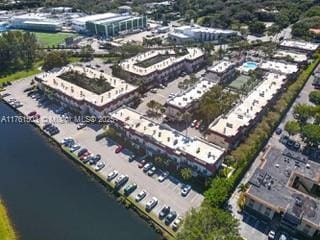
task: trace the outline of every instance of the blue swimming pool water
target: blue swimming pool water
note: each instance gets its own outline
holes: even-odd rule
[[[255,62],[245,62],[243,65],[243,67],[249,70],[253,70],[257,68],[257,63]]]

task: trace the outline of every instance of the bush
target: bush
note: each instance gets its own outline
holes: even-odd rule
[[[310,92],[309,97],[309,101],[317,105],[320,105],[320,91],[318,90]]]

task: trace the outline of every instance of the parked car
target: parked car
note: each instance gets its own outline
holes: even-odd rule
[[[289,140],[289,136],[285,135],[283,135],[279,138],[281,139],[279,140],[281,143],[286,145],[288,140]]]
[[[144,190],[143,190],[137,194],[135,198],[135,201],[138,202],[142,200],[144,197],[145,199],[145,197],[147,194],[148,193]]]
[[[179,217],[175,219],[175,220],[172,224],[172,228],[174,231],[178,230],[178,229],[180,226],[183,220],[181,216],[179,216]]]
[[[169,172],[168,171],[164,171],[164,173],[163,171],[159,177],[158,176],[158,181],[161,182],[162,182],[169,176]]]
[[[30,119],[34,121],[35,120],[37,120],[41,117],[40,114],[37,114],[33,115]]]
[[[281,128],[277,128],[275,132],[276,132],[277,135],[280,135],[282,133],[282,129]]]
[[[128,196],[129,195],[134,191],[136,190],[137,186],[137,184],[136,183],[132,183],[128,185],[127,185],[124,190],[124,194]]]
[[[150,92],[153,93],[157,93],[157,90],[155,89],[151,89]]]
[[[268,239],[270,240],[274,240],[275,238],[275,236],[276,234],[274,230],[270,230],[268,234]]]
[[[89,161],[89,164],[92,165],[96,164],[101,158],[101,155],[100,154],[96,154],[94,157],[93,155]]]
[[[116,177],[117,177],[118,173],[118,171],[114,170],[108,174],[107,179],[109,181],[110,181]]]
[[[156,167],[153,166],[148,172],[147,171],[148,176],[153,176],[154,175],[156,171]]]
[[[77,156],[80,157],[81,156],[88,151],[86,148],[82,148],[78,153]]]
[[[195,125],[195,128],[198,129],[200,128],[202,121],[197,121]]]
[[[150,212],[158,203],[158,199],[155,197],[154,197],[146,203],[146,208],[145,206],[146,211]]]
[[[282,233],[279,238],[279,240],[287,240],[288,238],[287,234],[283,233]]]
[[[77,130],[79,130],[85,127],[86,127],[86,123],[81,122],[81,124],[80,122],[77,126]]]
[[[170,211],[170,213],[166,216],[165,220],[165,224],[168,225],[176,218],[177,214],[175,211]]]
[[[115,153],[119,153],[125,148],[121,145],[118,145],[116,149],[115,148]]]
[[[139,168],[143,168],[146,163],[146,160],[143,160],[139,162],[138,166]]]
[[[170,207],[165,205],[161,210],[159,213],[159,218],[162,219],[167,216],[170,212]]]
[[[47,123],[43,126],[43,130],[46,130],[52,126],[54,126],[50,123]]]
[[[153,164],[151,163],[146,163],[143,168],[143,172],[148,172],[153,166]]]
[[[29,115],[27,116],[31,117],[37,114],[37,112],[35,111],[33,111],[27,114]]]
[[[128,162],[131,162],[135,160],[136,158],[136,156],[135,155],[131,155],[128,160],[130,161]]]
[[[73,152],[74,152],[80,149],[82,147],[80,145],[76,144],[75,144],[71,146],[70,151]]]
[[[122,187],[129,179],[130,178],[126,175],[122,175],[118,177],[115,181],[115,188],[118,189]]]
[[[192,128],[196,126],[197,122],[197,120],[193,120],[191,124],[191,126]]]
[[[182,187],[181,191],[181,195],[183,196],[187,196],[188,194],[191,190],[191,186],[187,184],[186,184]]]
[[[103,168],[105,167],[105,163],[103,161],[99,161],[95,166],[94,169],[95,171],[99,171]]]

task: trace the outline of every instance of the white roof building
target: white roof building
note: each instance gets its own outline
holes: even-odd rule
[[[166,69],[177,63],[182,62],[186,60],[193,60],[198,58],[204,55],[204,52],[199,48],[187,48],[188,53],[187,54],[179,56],[178,57],[173,49],[165,50],[152,50],[138,55],[128,59],[120,63],[121,68],[126,71],[140,76],[145,76],[156,71],[161,71]],[[150,66],[146,67],[138,66],[139,63],[156,57],[161,55],[168,57],[165,59]]]
[[[279,73],[289,75],[298,72],[299,68],[298,68],[297,64],[292,64],[276,61],[265,61],[259,64],[259,68],[263,69],[264,70]]]
[[[208,164],[212,165],[221,159],[224,153],[224,149],[199,138],[194,138],[186,136],[176,130],[172,129],[168,126],[161,125],[149,119],[132,109],[126,107],[117,110],[109,114],[114,119],[123,123],[125,129],[133,130],[138,134],[142,136],[147,136],[158,145],[162,146],[165,149],[169,148],[173,150],[176,155],[188,155],[195,160],[200,162],[204,165]]]
[[[229,70],[230,66],[231,67],[235,65],[231,62],[229,61],[220,61],[212,67],[207,70],[209,71],[220,74],[220,73],[224,73],[225,71]]]
[[[302,50],[307,51],[315,51],[319,48],[319,44],[315,43],[307,42],[303,41],[289,40],[283,40],[280,44],[280,46],[288,48],[293,48]]]
[[[256,87],[250,94],[241,101],[241,103],[234,108],[226,115],[220,117],[209,125],[209,130],[219,134],[220,135],[228,137],[236,136],[239,130],[243,128],[248,127],[251,123],[256,117],[264,108],[268,103],[281,88],[287,76],[274,73],[268,73],[265,77],[261,84]]]
[[[308,59],[307,55],[303,53],[291,52],[293,51],[277,50],[273,56],[275,58],[282,58],[291,57],[293,61],[299,63],[307,61]]]
[[[137,87],[130,84],[121,79],[113,77],[95,70],[88,68],[70,65],[62,68],[58,71],[40,74],[36,77],[41,80],[42,80],[42,84],[63,94],[77,101],[85,101],[95,106],[100,107],[110,103],[120,97],[133,91],[137,89]],[[64,73],[70,72],[71,71],[76,71],[84,75],[88,78],[98,78],[102,77],[109,83],[112,88],[108,91],[99,95],[84,88],[72,83],[62,79],[60,76]]]
[[[168,104],[177,108],[183,109],[187,107],[193,103],[194,102],[198,100],[216,84],[210,81],[204,80],[203,80],[194,85],[193,87],[178,95],[166,102]]]

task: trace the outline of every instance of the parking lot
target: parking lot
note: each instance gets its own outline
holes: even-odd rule
[[[132,194],[133,197],[143,189],[147,191],[147,196],[141,202],[142,206],[153,197],[156,197],[159,201],[157,205],[153,210],[157,215],[164,205],[168,205],[180,215],[183,215],[192,208],[199,207],[203,199],[202,195],[192,190],[186,197],[181,196],[181,186],[184,184],[171,177],[161,183],[157,180],[158,174],[156,173],[153,177],[149,177],[147,174],[143,173],[142,169],[138,168],[138,161],[129,162],[128,160],[131,154],[127,149],[117,154],[115,152],[117,145],[113,142],[103,139],[99,141],[95,140],[97,134],[102,132],[101,127],[96,125],[86,127],[77,131],[77,124],[65,121],[61,121],[61,117],[49,108],[38,107],[38,101],[27,96],[28,95],[22,91],[30,86],[31,77],[27,79],[16,81],[13,85],[8,87],[5,93],[11,94],[4,99],[7,100],[14,97],[24,105],[18,109],[26,115],[32,111],[36,111],[41,117],[39,123],[41,127],[46,123],[45,119],[60,121],[54,124],[59,128],[60,132],[53,136],[57,141],[61,142],[64,138],[69,137],[73,138],[81,147],[85,147],[92,153],[101,155],[106,165],[100,172],[105,178],[111,171],[116,170],[121,174],[128,175],[129,179],[128,183],[134,182],[139,186]]]

